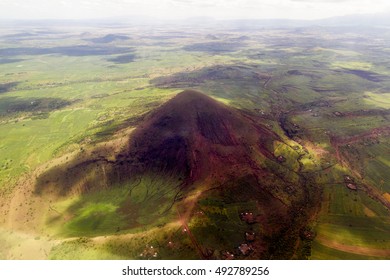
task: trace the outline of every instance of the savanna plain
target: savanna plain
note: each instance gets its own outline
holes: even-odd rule
[[[370,259],[390,259],[390,30],[385,28],[321,27],[276,27],[216,25],[212,27],[181,25],[152,26],[73,24],[4,25],[0,29],[0,259]]]

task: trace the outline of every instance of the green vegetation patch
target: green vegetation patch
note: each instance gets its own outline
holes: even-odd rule
[[[47,224],[49,228],[56,230],[58,234],[65,236],[93,236],[123,232],[132,232],[144,229],[151,226],[161,225],[168,222],[174,214],[171,210],[176,197],[179,192],[178,186],[180,182],[172,179],[153,176],[145,176],[140,179],[126,184],[81,195],[77,198],[70,198],[58,203],[54,208],[57,212],[53,216],[48,217]]]
[[[199,210],[202,215],[195,215],[192,219],[190,225],[192,233],[201,240],[203,247],[214,249],[218,251],[229,250],[233,250],[245,240],[245,232],[255,229],[258,233],[260,229],[259,225],[248,225],[239,218],[239,214],[244,211],[249,211],[257,213],[256,202],[252,201],[236,203],[227,203],[219,199],[207,198],[199,201]]]
[[[378,202],[367,196],[362,190],[356,191],[349,190],[344,183],[342,184],[326,187],[323,194],[324,200],[316,229],[318,240],[313,243],[312,254],[312,258],[316,259],[325,257],[329,259],[341,259],[345,257],[347,259],[370,259],[378,253],[376,251],[370,252],[369,249],[390,249],[390,219],[386,208]],[[320,242],[334,242],[339,249],[329,248]],[[361,253],[358,248],[355,254],[350,254],[354,247],[359,248],[364,248]],[[347,248],[343,250],[343,246],[353,246]],[[390,259],[390,250],[388,256]],[[342,252],[346,250],[349,252]]]

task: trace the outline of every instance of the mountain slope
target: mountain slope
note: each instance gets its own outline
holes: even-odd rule
[[[187,90],[179,94],[160,108],[134,133],[129,146],[129,159],[138,158],[142,166],[140,170],[144,171],[150,169],[156,171],[183,175],[194,181],[212,174],[219,174],[227,169],[242,168],[250,168],[253,163],[247,153],[250,146],[263,147],[261,146],[269,145],[263,149],[265,156],[272,157],[268,149],[272,146],[272,141],[278,138],[276,134],[254,123],[238,111],[228,107],[201,93]]]
[[[295,171],[293,167],[276,155],[274,148],[275,143],[288,147],[279,136],[264,126],[256,117],[223,104],[197,91],[187,90],[180,93],[148,115],[128,137],[123,145],[117,146],[107,143],[81,152],[71,160],[53,167],[38,176],[30,199],[40,201],[40,216],[30,217],[20,228],[41,224],[42,231],[47,227],[60,236],[95,236],[120,233],[125,234],[135,231],[151,229],[178,222],[186,231],[195,255],[202,258],[224,258],[225,251],[234,251],[243,258],[292,258],[300,232],[305,226],[318,197],[312,193],[310,184]],[[251,246],[248,252],[238,251],[238,244],[247,242]],[[21,217],[28,214],[22,208],[14,211],[10,217]],[[253,237],[248,241],[246,237],[248,233]]]
[[[218,102],[211,98],[198,92],[189,90],[181,93],[153,112],[149,116],[129,137],[128,145],[116,154],[106,149],[98,149],[62,166],[50,170],[39,178],[36,188],[37,193],[49,188],[63,196],[76,187],[79,192],[87,192],[93,189],[105,188],[107,184],[111,186],[134,178],[146,173],[159,174],[166,177],[179,177],[193,182],[211,175],[224,177],[223,173],[260,169],[251,156],[251,148],[256,148],[259,152],[257,156],[274,159],[271,149],[274,141],[280,139],[276,134],[253,121],[247,116],[238,111]]]

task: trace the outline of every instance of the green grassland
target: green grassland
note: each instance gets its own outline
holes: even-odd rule
[[[352,165],[357,169],[361,170],[361,172],[365,177],[365,181],[375,186],[383,193],[390,193],[390,179],[388,170],[390,158],[389,153],[389,141],[387,136],[381,136],[374,139],[363,139],[354,145],[344,146],[342,150],[345,155],[356,160]]]
[[[46,220],[48,229],[56,235],[68,237],[79,236],[97,236],[116,233],[132,233],[156,226],[165,224],[171,220],[175,213],[172,209],[173,204],[177,191],[177,181],[169,178],[160,178],[153,176],[144,176],[140,179],[125,186],[117,186],[111,189],[104,190],[87,194],[82,196],[71,197],[64,200],[60,201],[52,206],[54,210]],[[68,217],[65,223],[63,217]]]
[[[389,103],[390,98],[390,94],[388,93],[377,93],[367,92],[364,97],[364,102],[369,106],[371,105],[377,107],[385,109],[389,109],[390,107],[390,101]]]
[[[325,246],[318,242],[314,241],[312,244],[312,254],[311,259],[314,260],[380,260],[384,258],[363,255],[350,253],[342,251]]]
[[[0,171],[0,186],[15,184],[17,177],[58,155],[59,150],[70,151],[65,147],[81,143],[84,139],[97,138],[107,132],[112,132],[130,118],[138,117],[156,107],[178,91],[177,90],[159,89],[150,86],[149,80],[153,77],[185,70],[205,67],[222,61],[226,62],[231,58],[215,57],[206,54],[190,53],[170,47],[163,48],[159,47],[142,46],[135,51],[137,59],[133,63],[121,64],[110,63],[106,60],[115,55],[96,55],[74,56],[58,54],[28,55],[18,55],[17,58],[23,60],[15,63],[0,64],[0,84],[17,83],[11,90],[0,95],[0,122],[1,148],[0,159],[2,167]],[[40,101],[51,97],[54,101],[71,103],[58,110],[55,106],[34,106],[34,102]],[[73,38],[60,41],[55,45],[70,44],[86,44],[82,40]],[[7,46],[16,49],[22,46],[18,44]],[[33,48],[39,48],[38,44]]]
[[[49,255],[49,259],[76,259],[80,260],[87,259],[108,259],[112,260],[121,259],[141,259],[139,260],[152,259],[174,260],[181,259],[198,259],[199,257],[195,252],[189,239],[182,231],[180,225],[170,225],[165,227],[159,227],[155,230],[145,231],[139,234],[115,235],[99,237],[99,239],[87,238],[79,238],[72,240],[66,241],[58,245],[53,247]]]
[[[318,238],[311,243],[311,259],[378,259],[390,257],[353,253],[329,247],[321,241],[328,240],[348,246],[376,249],[390,249],[390,228],[389,211],[361,188],[356,192],[345,187],[342,176],[357,171],[361,176],[357,183],[368,184],[382,193],[390,193],[390,159],[388,134],[340,146],[340,154],[347,159],[348,165],[337,163],[332,139],[345,139],[377,129],[390,126],[390,70],[386,65],[390,51],[376,44],[377,33],[371,34],[373,40],[356,41],[356,48],[350,49],[350,41],[357,40],[353,35],[333,33],[325,29],[301,31],[272,29],[246,32],[249,38],[242,42],[233,41],[242,33],[232,30],[208,30],[176,31],[189,36],[160,38],[150,31],[122,27],[117,29],[87,29],[89,35],[83,35],[84,29],[55,32],[47,38],[38,36],[25,40],[10,40],[5,35],[12,31],[0,29],[0,58],[6,57],[11,60],[0,60],[0,193],[10,193],[23,175],[28,176],[37,168],[60,156],[79,151],[110,139],[121,129],[137,126],[144,116],[182,90],[188,88],[197,89],[243,111],[249,116],[256,116],[265,125],[280,135],[283,141],[274,143],[274,156],[282,155],[286,160],[281,166],[273,162],[261,163],[288,178],[291,185],[303,179],[321,189],[323,201],[316,206],[321,209],[311,222]],[[158,259],[189,259],[200,258],[179,224],[170,225],[176,214],[171,206],[176,185],[172,178],[153,178],[146,176],[140,182],[88,194],[60,198],[52,207],[56,210],[46,216],[45,231],[58,242],[47,249],[49,259],[91,259],[150,258],[147,246],[158,248]],[[262,226],[244,224],[236,213],[244,210],[255,211],[254,201],[239,203],[222,203],[216,197],[198,202],[196,211],[202,211],[204,215],[193,216],[189,225],[195,236],[202,238],[204,248],[215,248],[218,252],[236,247],[243,239],[245,230],[263,231]],[[0,232],[0,258],[10,258],[18,243],[35,238]],[[95,39],[112,32],[130,33],[132,38],[97,44]],[[305,140],[326,152],[320,155],[304,147]],[[206,38],[210,32],[224,34],[216,41]],[[133,208],[130,216],[120,211],[124,207]],[[380,38],[390,36],[385,31]],[[166,246],[171,241],[175,246]]]
[[[311,259],[322,259],[325,254],[327,259],[360,259],[383,258],[383,256],[375,256],[375,251],[372,255],[363,253],[353,254],[346,253],[342,248],[333,248],[321,243],[330,240],[339,244],[374,249],[390,249],[390,241],[389,237],[390,223],[388,212],[381,204],[375,201],[362,192],[351,191],[342,184],[326,187],[324,191],[324,200],[317,224],[316,228],[318,240],[314,242],[311,254]]]
[[[245,238],[245,232],[254,230],[260,232],[261,228],[258,224],[251,226],[240,220],[239,213],[243,211],[256,211],[256,201],[250,201],[243,203],[225,203],[221,200],[204,200],[199,202],[199,210],[202,214],[192,218],[190,226],[194,235],[202,238],[202,245],[206,248],[214,248],[218,253],[226,250],[231,251],[235,251],[237,246],[244,242]],[[219,231],[219,235],[212,234]]]

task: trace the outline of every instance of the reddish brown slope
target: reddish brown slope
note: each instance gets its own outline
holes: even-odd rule
[[[139,127],[132,137],[128,151],[123,157],[131,159],[141,172],[149,170],[171,174],[181,174],[194,181],[212,174],[221,176],[231,171],[248,170],[258,168],[251,159],[250,148],[255,147],[263,151],[266,156],[271,157],[272,153],[267,151],[277,137],[274,133],[254,123],[239,111],[220,103],[201,93],[190,89],[179,94],[155,111],[144,124]]]

